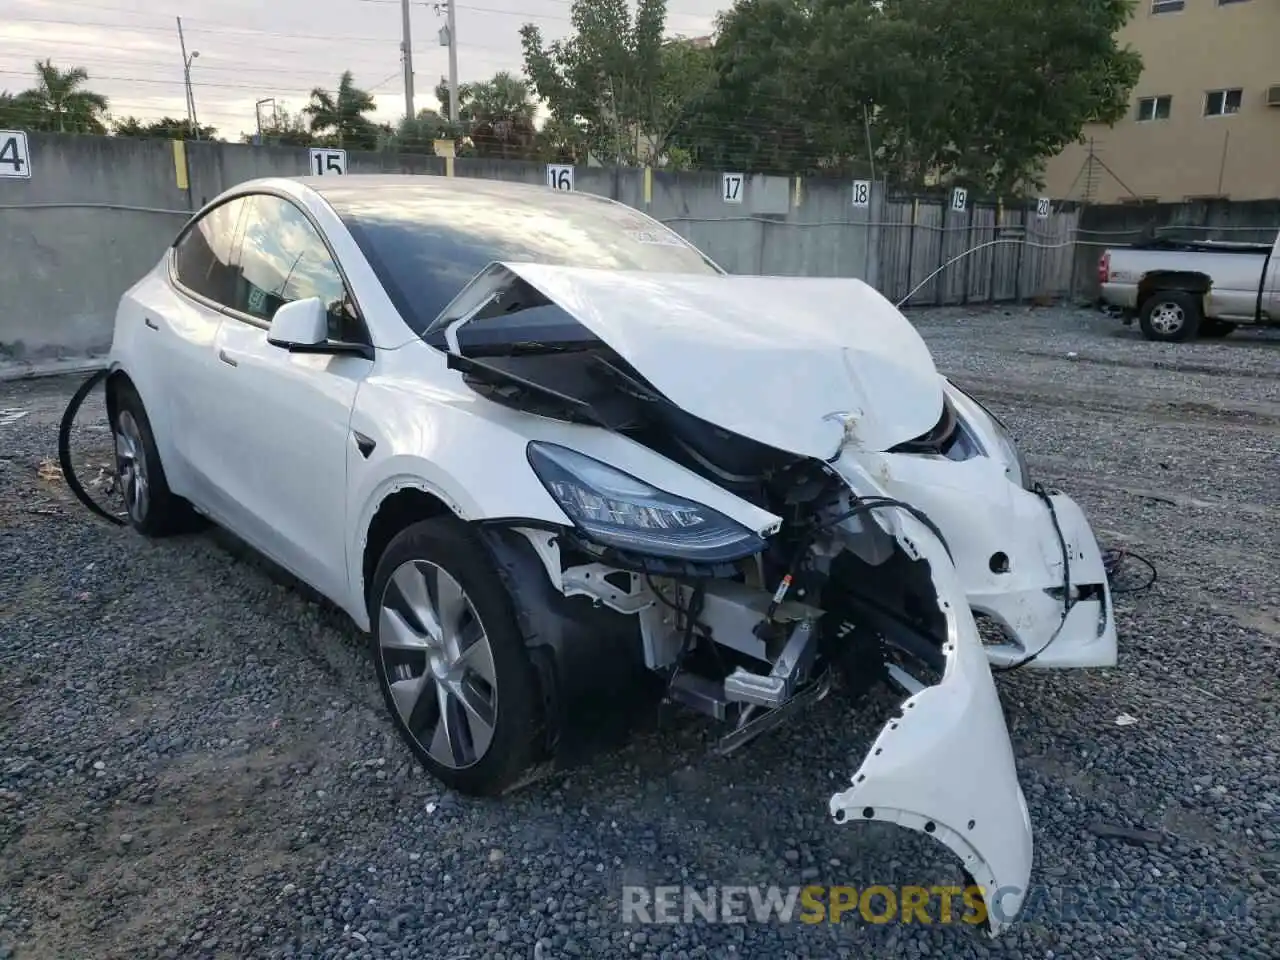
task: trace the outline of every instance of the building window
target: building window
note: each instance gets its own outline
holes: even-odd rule
[[[1217,0],[1217,5],[1221,6],[1236,3],[1245,2],[1245,0]]]
[[[1238,88],[1222,90],[1210,91],[1206,94],[1204,116],[1220,116],[1238,113],[1242,102],[1242,90]]]
[[[1164,120],[1169,118],[1171,109],[1171,95],[1138,98],[1137,103],[1137,121],[1142,122],[1156,120]]]
[[[1152,0],[1151,10],[1152,14],[1161,14],[1182,11],[1185,5],[1184,0]]]

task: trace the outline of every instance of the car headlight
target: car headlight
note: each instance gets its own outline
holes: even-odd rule
[[[1030,473],[1024,458],[1007,426],[978,400],[948,381],[949,386],[955,395],[953,399],[961,415],[985,420],[986,424],[998,447],[993,453],[1004,465],[1010,480],[1026,490],[1031,488]]]
[[[663,491],[599,461],[559,445],[534,441],[528,445],[528,460],[537,477],[583,535],[593,542],[628,552],[701,563],[723,563],[760,552],[766,545],[762,538],[739,523],[703,505]]]

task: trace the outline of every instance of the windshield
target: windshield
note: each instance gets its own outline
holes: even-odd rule
[[[398,186],[394,189],[326,189],[325,196],[347,226],[404,320],[421,337],[436,317],[476,274],[495,261],[521,261],[563,266],[653,272],[715,274],[723,272],[700,251],[672,231],[631,208],[589,197],[478,180],[461,183]]]

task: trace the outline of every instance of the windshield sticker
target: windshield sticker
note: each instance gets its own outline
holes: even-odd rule
[[[628,231],[631,237],[642,244],[655,245],[683,248],[688,246],[686,242],[677,235],[648,230],[639,230],[635,231]]]

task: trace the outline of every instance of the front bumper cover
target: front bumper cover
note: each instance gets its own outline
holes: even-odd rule
[[[1017,915],[1029,885],[1033,856],[1032,829],[998,695],[961,580],[943,546],[921,522],[904,512],[880,511],[876,521],[894,534],[907,554],[927,560],[946,625],[945,664],[940,681],[917,691],[903,702],[897,715],[880,732],[848,789],[830,797],[829,810],[835,821],[874,820],[888,822],[932,836],[953,851],[982,891],[987,931],[994,937]],[[857,493],[865,496],[881,492],[867,474],[848,459],[837,467]]]
[[[1001,464],[984,456],[961,462],[899,454],[885,454],[863,463],[889,493],[923,510],[939,527],[949,544],[963,589],[972,611],[993,621],[1004,634],[1004,641],[985,646],[991,664],[1004,667],[1035,654],[1027,669],[1059,669],[1109,667],[1117,664],[1118,644],[1111,595],[1100,548],[1080,506],[1061,493],[1050,496],[1053,512],[1041,497],[1009,481]],[[1055,516],[1068,552],[1069,586],[1075,601],[1064,623],[1064,566],[1062,545],[1054,525]]]

